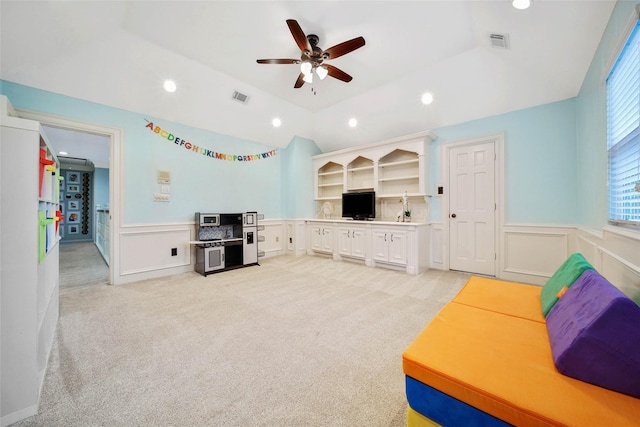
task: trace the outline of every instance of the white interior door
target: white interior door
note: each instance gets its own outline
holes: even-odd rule
[[[475,145],[467,145],[451,148],[449,156],[449,195],[450,269],[493,276],[495,275],[495,218],[496,214],[495,193],[495,147],[494,142],[486,142]]]

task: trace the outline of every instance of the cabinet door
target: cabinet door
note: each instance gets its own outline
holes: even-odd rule
[[[311,249],[315,251],[321,251],[323,246],[322,241],[323,240],[322,235],[322,227],[317,226],[313,226],[311,229]]]
[[[390,232],[388,238],[388,261],[393,263],[406,265],[407,261],[407,237],[406,233],[402,232]]]
[[[385,231],[373,231],[373,259],[377,261],[388,261],[388,233]]]
[[[338,228],[338,252],[340,255],[344,255],[348,256],[352,254],[352,245],[351,230],[347,228]]]
[[[333,252],[333,229],[328,227],[322,227],[321,231],[322,237],[322,250],[326,252]]]
[[[365,230],[361,229],[351,229],[351,255],[355,257],[365,258]]]

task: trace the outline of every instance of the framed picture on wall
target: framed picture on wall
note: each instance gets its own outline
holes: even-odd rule
[[[77,213],[68,213],[67,217],[68,219],[66,220],[70,223],[75,223],[79,222],[79,214]]]
[[[71,172],[67,173],[67,183],[70,184],[78,184],[80,181],[80,174],[77,172]]]
[[[78,234],[79,232],[79,226],[77,225],[69,225],[68,228],[68,234]]]
[[[70,194],[66,194],[65,197],[67,199],[71,199],[72,197],[72,195]]]
[[[79,185],[67,185],[67,192],[71,192],[75,193],[79,192]]]
[[[68,200],[68,209],[69,211],[74,210],[78,210],[79,208],[79,202],[74,200],[70,200],[69,202]]]

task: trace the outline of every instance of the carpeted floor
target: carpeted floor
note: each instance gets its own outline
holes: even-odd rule
[[[467,274],[433,270],[417,276],[318,257],[297,257],[283,256],[260,260],[262,265],[205,276],[192,273],[116,286],[99,285],[68,290],[60,298],[60,319],[41,398],[40,413],[15,425],[23,426],[404,426],[407,420],[401,353],[444,304],[452,299],[468,278]]]

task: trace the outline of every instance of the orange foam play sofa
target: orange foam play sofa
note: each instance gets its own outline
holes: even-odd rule
[[[582,335],[597,326],[597,322],[566,314],[572,308],[560,307],[564,292],[579,302],[584,296],[571,286],[591,267],[578,253],[566,261],[574,271],[558,270],[555,285],[542,287],[473,276],[455,298],[440,311],[403,353],[403,369],[405,374],[408,405],[407,425],[414,427],[437,426],[640,426],[640,401],[638,397],[600,386],[560,373],[554,360],[569,353],[569,364],[577,365],[583,358],[598,354],[598,350],[585,350],[577,344],[582,338],[571,338],[570,344],[576,347],[574,354],[563,348],[564,354],[556,355],[547,322],[557,308],[570,320],[556,329],[564,333],[572,328]],[[640,354],[630,354],[632,369],[636,369],[640,361]],[[629,335],[632,340],[640,340],[640,323]],[[640,313],[640,308],[631,301],[632,319]],[[594,304],[589,301],[577,309],[580,314]],[[610,305],[599,311],[619,309]],[[601,313],[595,313],[594,318],[602,319]],[[597,357],[590,363],[599,364]],[[615,295],[625,303],[624,297]]]

